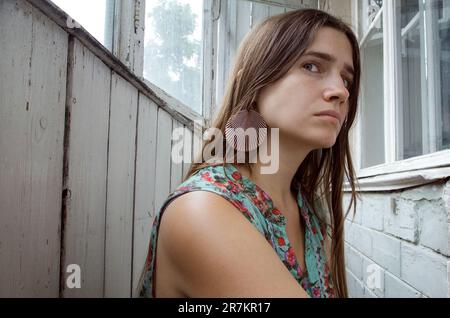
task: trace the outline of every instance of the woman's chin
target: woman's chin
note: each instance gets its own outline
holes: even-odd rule
[[[317,147],[317,148],[322,149],[330,148],[334,146],[336,142],[336,138],[334,137],[332,138],[325,138],[319,141]]]

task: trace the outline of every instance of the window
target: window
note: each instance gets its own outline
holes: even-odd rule
[[[358,19],[358,27],[359,31],[358,33],[360,40],[365,35],[366,35],[372,22],[373,22],[378,13],[382,7],[383,1],[381,0],[363,0],[360,4]]]
[[[397,3],[395,15],[397,25],[395,37],[401,58],[399,78],[401,84],[399,112],[397,127],[397,133],[399,137],[399,143],[397,151],[397,159],[401,160],[450,148],[450,91],[449,86],[450,58],[450,43],[449,19],[450,1],[401,0]]]
[[[358,3],[357,25],[360,42],[362,65],[361,91],[360,108],[361,108],[359,154],[360,168],[375,167],[370,171],[382,173],[381,167],[374,166],[431,154],[450,149],[450,22],[450,0],[401,0],[383,1],[365,0]],[[363,173],[365,177],[371,174]]]
[[[361,167],[363,168],[380,164],[385,162],[385,154],[384,150],[385,146],[384,135],[384,103],[382,98],[384,90],[383,84],[384,82],[383,78],[384,74],[383,69],[383,21],[382,12],[378,6],[376,11],[370,11],[372,15],[376,14],[369,20],[364,21],[371,24],[363,27],[365,31],[364,37],[361,43],[362,76],[361,81],[361,88],[363,103],[361,103],[361,118],[362,122],[361,143]]]
[[[144,66],[144,78],[162,89],[198,113],[202,115],[203,48],[202,44],[203,32],[203,1],[197,0],[146,0],[145,7]]]
[[[79,0],[75,1],[71,0],[51,0],[91,34],[104,46],[111,51],[112,50],[113,32],[114,0],[97,0],[93,1],[89,0]],[[68,21],[68,27],[71,22],[72,21]]]

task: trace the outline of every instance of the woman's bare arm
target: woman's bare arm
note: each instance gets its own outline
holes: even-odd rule
[[[305,298],[309,297],[305,291],[288,270],[267,241],[236,207],[225,199],[213,193],[202,191],[195,191],[183,195],[173,201],[166,209],[161,221],[159,239],[159,248],[163,248],[174,270],[179,290],[190,297],[298,297]]]

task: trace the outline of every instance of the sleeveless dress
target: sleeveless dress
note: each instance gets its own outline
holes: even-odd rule
[[[306,268],[304,273],[299,265],[293,249],[289,241],[286,231],[286,220],[280,211],[274,206],[273,202],[266,192],[248,178],[244,176],[231,163],[226,163],[225,166],[219,165],[204,167],[191,176],[170,194],[155,217],[152,228],[148,253],[145,265],[145,271],[142,285],[139,293],[140,297],[155,297],[154,290],[155,286],[153,277],[156,271],[156,251],[158,232],[161,219],[164,210],[171,201],[185,193],[193,191],[207,191],[215,193],[231,202],[257,229],[271,245],[283,263],[311,298],[331,298],[335,297],[330,271],[326,263],[324,240],[325,230],[321,229],[318,218],[310,209],[303,198],[299,189],[297,197],[300,212],[305,224],[305,258]]]

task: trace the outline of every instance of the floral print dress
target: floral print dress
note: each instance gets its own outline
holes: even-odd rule
[[[195,191],[208,191],[218,194],[232,203],[257,229],[271,245],[283,263],[309,296],[315,298],[328,298],[335,297],[335,292],[332,283],[331,274],[326,262],[324,240],[325,230],[321,230],[318,219],[304,201],[299,188],[297,199],[300,213],[305,225],[305,258],[306,268],[303,272],[298,262],[286,232],[286,220],[280,211],[274,206],[273,202],[266,192],[248,178],[242,175],[234,165],[228,163],[224,166],[218,165],[205,167],[199,170],[184,182],[174,191],[168,197],[155,217],[153,224],[145,267],[144,279],[140,292],[140,297],[154,297],[154,276],[156,269],[156,251],[158,231],[163,212],[170,202],[184,193]]]

